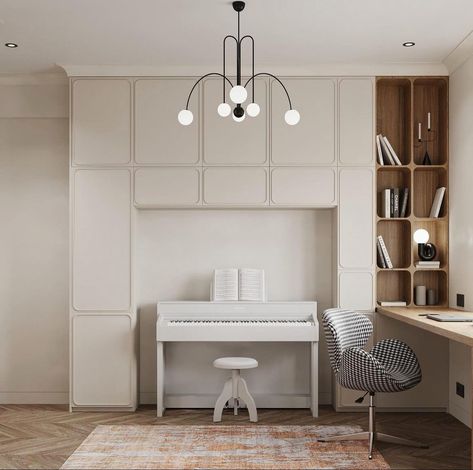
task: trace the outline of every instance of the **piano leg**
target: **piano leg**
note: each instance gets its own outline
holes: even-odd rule
[[[157,416],[162,418],[164,411],[164,370],[165,366],[164,361],[164,347],[163,342],[158,341],[157,344]]]
[[[318,417],[318,342],[312,342],[311,345],[311,378],[310,376],[311,400],[310,405],[311,407],[312,415],[314,418]]]

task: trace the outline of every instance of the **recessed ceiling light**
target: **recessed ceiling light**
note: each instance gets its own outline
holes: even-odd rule
[[[409,41],[408,42],[404,42],[402,45],[405,47],[411,47],[415,46],[415,42]]]
[[[17,48],[18,46],[18,44],[8,42],[4,44],[6,45],[5,46],[9,48]]]

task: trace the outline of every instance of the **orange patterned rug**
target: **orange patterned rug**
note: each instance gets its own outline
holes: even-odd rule
[[[360,431],[359,427],[347,426],[220,426],[115,425],[117,426],[98,426],[85,440],[61,468],[64,469],[248,469],[389,469],[390,467],[378,451],[374,453],[372,461],[368,460],[367,442],[362,441],[330,442],[324,443],[316,441],[317,437],[333,434],[341,434]]]

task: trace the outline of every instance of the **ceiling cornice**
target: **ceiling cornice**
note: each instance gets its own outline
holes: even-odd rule
[[[471,31],[456,47],[444,60],[443,62],[448,70],[449,74],[451,74],[464,63],[468,59],[473,56],[473,31]]]
[[[268,70],[277,75],[284,76],[408,76],[422,75],[427,76],[433,75],[438,76],[448,75],[448,70],[444,63],[382,63],[378,64],[324,64],[293,66],[289,67],[273,65],[263,66],[255,72]],[[193,76],[199,76],[212,71],[221,71],[221,65],[213,66],[169,66],[165,67],[159,66],[99,65],[76,65],[58,64],[64,69],[68,76],[72,77],[87,76]],[[242,68],[242,74],[251,76],[251,70]]]

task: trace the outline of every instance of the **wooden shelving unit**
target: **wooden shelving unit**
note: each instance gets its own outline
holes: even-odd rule
[[[416,307],[414,300],[414,286],[424,285],[437,291],[438,307],[448,307],[448,236],[449,232],[448,183],[448,77],[378,77],[376,84],[377,106],[376,117],[376,134],[386,135],[401,161],[403,166],[377,165],[377,235],[382,235],[394,265],[394,269],[377,268],[377,301],[404,300],[409,307]],[[409,197],[406,218],[383,218],[381,208],[381,193],[384,188],[409,188]],[[430,234],[429,242],[435,244],[437,251],[436,259],[440,261],[440,269],[420,270],[415,268],[415,264],[418,260],[417,245],[413,240],[413,233],[419,228],[425,228]],[[427,144],[432,165],[422,165],[426,146],[419,146],[417,141],[418,121],[426,125],[426,116],[430,111],[433,141]],[[447,189],[438,219],[428,218],[436,189],[444,185]]]

